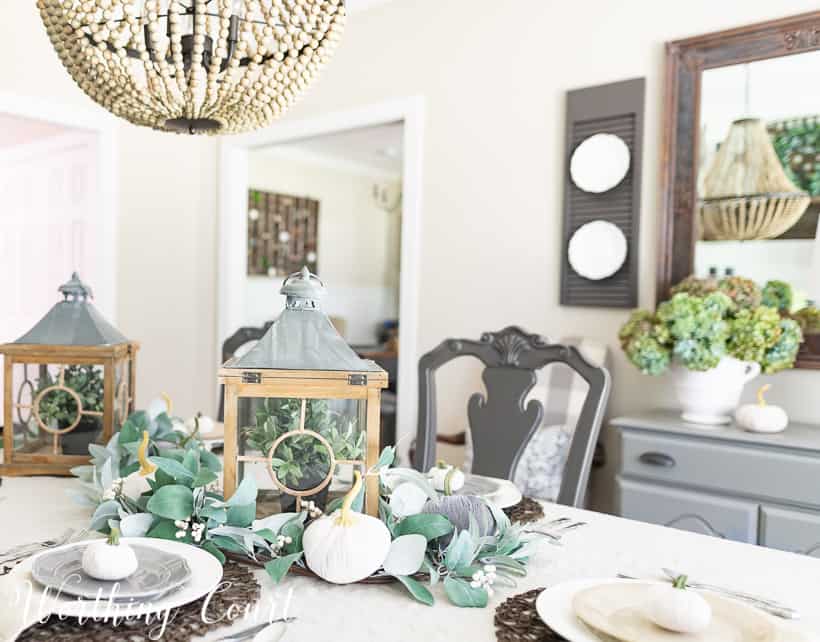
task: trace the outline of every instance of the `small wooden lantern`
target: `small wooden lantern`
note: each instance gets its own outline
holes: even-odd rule
[[[343,340],[319,306],[319,300],[326,293],[322,282],[305,268],[285,279],[281,291],[286,297],[286,308],[255,347],[242,356],[228,360],[219,371],[219,381],[224,384],[224,491],[227,498],[235,492],[239,480],[254,466],[263,466],[279,491],[282,510],[301,510],[305,498],[322,505],[329,490],[341,493],[351,480],[344,475],[357,466],[363,475],[376,464],[379,454],[381,388],[387,387],[387,373],[373,362],[361,359]],[[378,478],[366,477],[364,507],[371,516],[378,513]]]
[[[90,443],[106,444],[133,410],[135,384],[137,343],[130,341],[100,315],[88,299],[92,296],[91,289],[74,273],[70,281],[58,288],[64,297],[30,331],[13,343],[0,345],[0,353],[4,358],[3,432],[4,446],[4,461],[0,468],[0,475],[70,475],[71,467],[89,463],[88,447]]]

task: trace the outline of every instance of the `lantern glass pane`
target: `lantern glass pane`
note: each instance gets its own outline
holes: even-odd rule
[[[128,417],[131,399],[130,364],[130,360],[126,359],[121,359],[116,363],[115,372],[114,409],[113,415],[114,427],[114,432],[119,431],[122,425]]]
[[[102,441],[102,429],[104,390],[104,368],[99,365],[38,364],[34,366],[29,365],[29,374],[34,386],[34,399],[31,406],[32,418],[29,422],[39,439],[44,443],[41,451],[56,455],[88,455],[88,444]]]
[[[6,401],[11,404],[13,432],[13,444],[15,452],[28,453],[40,453],[47,452],[45,448],[45,435],[42,435],[33,416],[32,405],[37,389],[37,376],[39,365],[14,363],[12,367],[12,398]]]
[[[260,490],[260,508],[263,513],[295,511],[297,497],[303,502],[312,501],[321,509],[334,498],[343,496],[351,487],[354,466],[363,472],[366,459],[366,402],[345,399],[253,398],[240,397],[236,406],[239,430],[240,480],[245,475],[253,475]]]

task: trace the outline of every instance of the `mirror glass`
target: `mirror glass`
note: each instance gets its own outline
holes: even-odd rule
[[[593,193],[601,193],[609,191],[618,185],[626,175],[630,166],[630,152],[626,143],[617,135],[606,133],[600,133],[589,137],[582,141],[573,152],[570,164],[570,175],[575,185],[583,191]]]
[[[695,274],[700,277],[736,274],[750,278],[762,285],[771,280],[787,281],[815,302],[820,301],[820,246],[817,233],[820,208],[820,90],[812,79],[820,77],[820,52],[812,52],[737,65],[705,70],[702,75],[698,165],[698,234],[695,252]]]

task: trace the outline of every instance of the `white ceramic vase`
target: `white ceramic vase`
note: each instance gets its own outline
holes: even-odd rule
[[[701,372],[690,370],[678,364],[674,364],[671,370],[677,395],[681,406],[684,421],[709,426],[715,426],[730,423],[734,412],[738,405],[745,385],[761,373],[760,365],[755,362],[746,362],[730,357],[724,357],[714,369]]]

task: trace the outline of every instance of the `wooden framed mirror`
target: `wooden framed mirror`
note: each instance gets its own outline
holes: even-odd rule
[[[667,43],[664,151],[662,173],[662,217],[657,288],[658,301],[666,297],[671,286],[690,275],[734,273],[760,281],[775,279],[795,282],[820,308],[820,239],[817,226],[820,209],[820,75],[820,10],[787,18]],[[749,183],[717,153],[723,148],[727,154],[733,144],[754,151],[744,154],[749,164],[780,161],[781,166],[770,171],[752,170],[762,184]],[[820,340],[803,343],[796,367],[820,369]],[[747,196],[728,202],[732,189]]]

